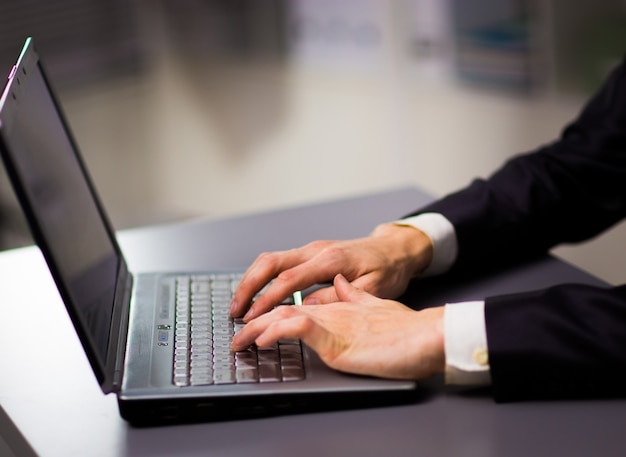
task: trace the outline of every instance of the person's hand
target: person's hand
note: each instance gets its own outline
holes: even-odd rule
[[[380,299],[354,287],[342,276],[338,274],[333,284],[340,302],[323,305],[281,306],[249,322],[234,337],[232,347],[235,351],[244,350],[254,342],[260,347],[269,346],[282,338],[300,339],[317,353],[328,366],[341,371],[358,374],[398,379],[422,379],[443,371],[445,364],[443,336],[443,307],[415,311],[395,301]]]
[[[405,291],[410,280],[428,266],[432,257],[432,242],[424,233],[414,228],[383,223],[368,237],[346,241],[317,241],[296,249],[261,254],[247,270],[234,294],[230,310],[231,317],[240,317],[245,313],[244,320],[248,321],[271,309],[289,297],[294,291],[306,289],[314,285],[328,283],[338,274],[342,274],[356,287],[382,298],[396,298]],[[334,303],[338,298],[333,287],[319,289],[305,298],[305,304]],[[271,284],[255,302],[251,303],[256,294],[272,280]]]

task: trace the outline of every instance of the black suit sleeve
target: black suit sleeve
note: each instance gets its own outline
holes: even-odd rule
[[[488,179],[475,181],[465,189],[433,203],[419,212],[439,212],[448,218],[455,227],[459,249],[454,269],[460,272],[486,264],[493,265],[543,253],[558,243],[580,241],[592,237],[626,216],[626,62],[622,62],[575,120],[564,129],[560,139],[533,152],[514,157]],[[543,291],[487,298],[485,312],[493,386],[496,400],[507,401],[534,398],[585,397],[626,395],[626,286],[605,289],[578,285],[564,285]]]
[[[420,210],[438,212],[446,216],[456,228],[459,250],[456,268],[462,268],[470,264],[475,268],[477,259],[496,261],[543,253],[558,243],[580,241],[590,238],[626,216],[626,61],[611,74],[599,92],[591,100],[577,119],[565,128],[560,139],[533,152],[514,157],[487,180],[479,179],[463,190],[448,196]]]
[[[498,401],[512,401],[530,399],[582,398],[626,396],[626,286],[604,289],[583,285],[561,285],[541,291],[487,298],[485,312],[488,345],[494,397]]]

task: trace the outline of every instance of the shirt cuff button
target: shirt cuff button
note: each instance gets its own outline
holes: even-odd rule
[[[473,360],[480,365],[484,366],[488,365],[489,361],[488,354],[487,350],[484,348],[478,348],[474,350],[473,355]]]

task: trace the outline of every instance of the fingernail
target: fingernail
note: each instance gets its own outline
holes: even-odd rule
[[[234,311],[238,308],[239,308],[239,305],[237,301],[236,300],[232,300],[230,304],[229,313],[232,315]]]
[[[254,318],[256,313],[255,313],[253,309],[251,309],[244,315],[243,319],[245,323],[246,323],[253,319]]]
[[[318,305],[321,303],[319,299],[315,297],[308,297],[303,300],[303,304],[306,305]]]

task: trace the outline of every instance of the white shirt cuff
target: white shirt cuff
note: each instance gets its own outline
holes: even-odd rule
[[[474,386],[491,385],[491,380],[484,313],[484,301],[473,301],[464,303],[446,304],[444,312],[444,339],[446,363],[446,369],[445,376],[447,384]],[[420,276],[432,276],[444,273],[449,270],[456,260],[458,251],[455,228],[443,215],[436,213],[424,213],[419,215],[395,221],[394,224],[414,227],[426,234],[431,240],[433,244],[433,257],[430,264]]]
[[[433,243],[433,257],[429,265],[420,276],[432,276],[444,273],[449,270],[455,261],[457,256],[457,242],[455,230],[453,226],[443,215],[436,213],[424,213],[419,215],[395,221],[394,224],[414,227],[426,234]]]
[[[484,313],[484,301],[473,301],[446,305],[444,312],[444,343],[446,362],[445,380],[447,384],[455,384],[477,386],[491,385],[491,380]]]

